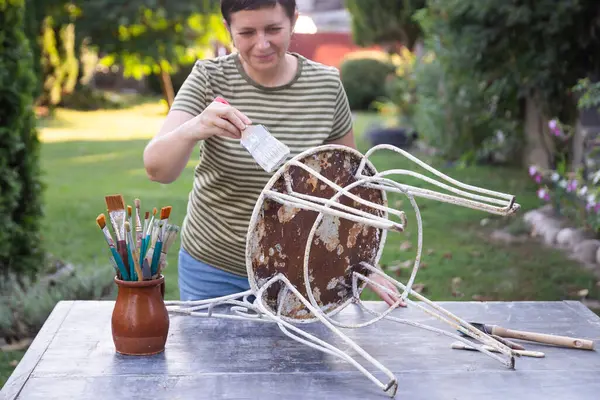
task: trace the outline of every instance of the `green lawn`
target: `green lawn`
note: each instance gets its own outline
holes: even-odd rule
[[[159,103],[150,101],[125,110],[88,112],[58,110],[54,119],[42,122],[41,137],[43,141],[41,159],[45,191],[44,243],[49,252],[84,269],[101,268],[110,273],[105,242],[95,223],[96,216],[105,210],[104,195],[122,193],[130,205],[136,197],[141,199],[144,210],[167,205],[173,206],[171,221],[180,225],[183,219],[193,174],[193,161],[189,164],[182,177],[173,184],[165,185],[150,182],[146,177],[142,163],[142,152],[146,143],[158,129],[164,117],[164,108]],[[492,218],[492,223],[482,229],[480,219],[492,217],[481,212],[425,200],[418,200],[424,222],[424,266],[416,280],[425,286],[424,292],[431,300],[550,300],[575,299],[577,290],[590,289],[589,298],[600,299],[600,292],[593,277],[557,251],[549,250],[533,241],[515,245],[502,245],[488,240],[490,227],[502,224],[497,218]],[[533,187],[523,170],[483,167],[441,168],[447,174],[461,181],[516,195],[523,208],[521,214],[504,222],[519,226],[519,220],[525,211],[538,206]],[[382,260],[383,265],[392,266],[413,258],[416,241],[416,223],[408,203],[405,199],[402,205],[410,220],[407,233],[390,233]],[[166,298],[178,299],[177,276],[177,255],[179,239],[169,257],[170,266],[166,270]],[[415,168],[414,164],[393,153],[381,153],[373,159],[377,169],[400,168]],[[12,371],[11,361],[20,358],[21,353],[5,353],[0,365],[0,384]],[[368,147],[361,135],[366,125],[376,117],[360,113],[355,126],[361,151]],[[413,244],[411,251],[400,250],[406,240]],[[401,197],[391,195],[390,204],[394,206]],[[408,273],[399,277],[405,282]]]
[[[142,151],[149,138],[158,130],[164,116],[164,107],[156,102],[149,102],[126,110],[90,112],[59,110],[54,120],[45,123],[42,131],[42,165],[46,184],[44,232],[47,248],[55,255],[77,264],[107,268],[107,250],[101,234],[95,224],[95,217],[105,209],[104,195],[121,192],[130,204],[139,196],[145,209],[173,205],[172,221],[181,225],[192,180],[194,163],[190,162],[182,177],[169,186],[151,182],[146,177],[142,163]],[[427,294],[433,299],[471,299],[475,295],[501,300],[544,300],[572,298],[571,293],[576,289],[589,288],[591,297],[600,298],[594,279],[557,251],[551,251],[532,241],[509,246],[491,242],[486,235],[489,228],[480,227],[480,219],[492,217],[482,212],[425,200],[418,200],[423,209],[425,254],[423,261],[426,265],[417,280],[425,285]],[[525,211],[539,205],[532,185],[523,170],[479,166],[464,168],[440,168],[449,175],[464,182],[516,195],[523,208],[521,215],[508,221],[516,224]],[[400,251],[400,244],[408,240],[416,246],[416,231],[412,212],[406,199],[403,204],[409,218],[408,233],[390,233],[382,261],[386,265],[398,264],[415,256],[412,251]],[[403,157],[384,151],[373,159],[377,168],[419,168]],[[176,246],[169,257],[170,266],[166,271],[168,299],[178,298]],[[359,114],[355,126],[361,151],[369,147],[361,135],[367,125],[377,117],[371,114]],[[452,279],[461,278],[460,291],[464,297],[455,297],[452,293]],[[395,204],[400,197],[391,195],[390,204]]]

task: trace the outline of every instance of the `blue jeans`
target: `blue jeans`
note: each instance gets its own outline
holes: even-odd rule
[[[248,278],[230,273],[219,269],[193,258],[188,252],[181,248],[179,252],[178,271],[179,276],[178,280],[180,292],[180,300],[185,301],[201,300],[224,296],[237,293],[250,289]]]

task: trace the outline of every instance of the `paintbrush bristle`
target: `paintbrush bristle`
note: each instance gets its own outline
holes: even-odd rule
[[[145,218],[146,220],[149,219],[150,212],[146,211],[145,214]]]
[[[134,202],[135,207],[138,209],[140,209],[141,205],[141,203],[140,199],[135,199]]]
[[[279,167],[287,158],[290,154],[290,149],[282,142],[277,139],[262,125],[251,125],[244,130],[240,143],[245,147],[255,160],[265,171],[270,172]]]
[[[125,230],[128,232],[132,231],[131,230],[131,226],[129,222],[127,220],[124,224],[125,226]]]
[[[104,228],[106,225],[106,218],[104,214],[101,214],[96,218],[96,222],[100,229],[104,229]]]
[[[125,204],[124,199],[122,195],[112,195],[108,196],[105,196],[105,200],[107,207],[108,211],[124,210],[125,208]]]
[[[167,206],[162,208],[161,209],[161,215],[160,219],[162,220],[167,219],[169,218],[172,207],[173,206]]]
[[[153,209],[152,215],[153,214],[154,217],[157,213],[157,209],[155,206]]]
[[[131,217],[132,215],[132,206],[128,205],[127,208],[127,213],[128,217]]]

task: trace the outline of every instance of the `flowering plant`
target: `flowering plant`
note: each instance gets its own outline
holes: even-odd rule
[[[566,217],[583,226],[596,232],[600,232],[600,185],[600,169],[586,178],[581,171],[569,171],[566,154],[568,153],[565,143],[569,143],[574,133],[572,128],[561,124],[558,120],[554,119],[548,122],[549,133],[557,140],[557,152],[560,157],[556,163],[555,169],[544,169],[534,165],[529,167],[529,175],[538,185],[537,195],[540,200],[550,203],[558,214]]]

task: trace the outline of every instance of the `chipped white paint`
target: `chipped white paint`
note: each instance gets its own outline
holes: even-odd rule
[[[292,220],[300,210],[300,208],[299,208],[284,204],[282,207],[280,207],[277,213],[278,217],[278,219],[281,224],[286,223]]]
[[[306,163],[307,166],[311,168],[310,169],[318,173],[320,173],[322,169],[320,160],[315,156],[316,157],[311,157],[307,158]]]
[[[316,232],[317,237],[324,243],[327,250],[331,252],[337,249],[337,247],[339,244],[339,231],[340,221],[338,217],[328,215],[324,217]]]
[[[316,303],[320,304],[320,305],[316,307],[322,307],[321,294],[321,292],[319,288],[317,287],[315,287],[312,292],[312,294],[316,301]]]
[[[275,250],[277,253],[280,259],[282,259],[282,260],[287,258],[287,255],[283,254],[282,251],[282,247],[279,243],[275,245]]]
[[[340,278],[333,278],[328,282],[327,287],[328,290],[332,290],[342,281],[344,281]]]
[[[355,245],[358,238],[358,235],[362,232],[363,228],[360,224],[355,224],[350,228],[347,239],[347,244],[346,244],[348,248],[353,248]]]

